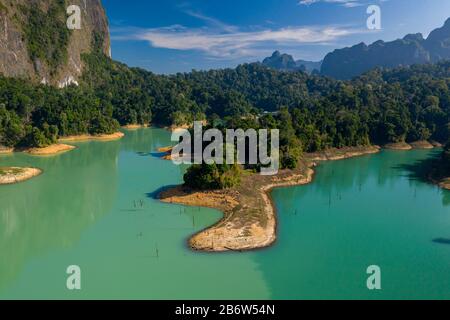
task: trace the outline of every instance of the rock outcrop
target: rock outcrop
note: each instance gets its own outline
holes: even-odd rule
[[[276,50],[271,57],[268,57],[263,60],[262,64],[273,69],[283,71],[303,71],[308,73],[312,73],[314,71],[319,72],[320,70],[322,61],[316,62],[309,61],[303,60],[299,60],[295,61],[293,57],[287,54],[283,54]]]
[[[365,72],[377,67],[388,68],[417,64],[434,63],[444,59],[450,59],[450,19],[448,19],[442,27],[431,32],[427,39],[423,38],[422,34],[410,34],[401,39],[389,42],[378,41],[370,45],[363,43],[350,47],[336,50],[326,56],[323,62],[321,70],[322,75],[329,76],[338,79],[350,79],[360,75]]]
[[[78,84],[84,68],[82,54],[100,50],[106,55],[110,55],[110,41],[108,23],[105,12],[100,0],[73,0],[69,1],[61,0],[0,0],[0,74],[9,77],[16,77],[29,79],[36,83],[42,83],[62,87],[72,84]],[[73,4],[81,8],[81,30],[69,30],[67,23],[69,16],[66,9]]]

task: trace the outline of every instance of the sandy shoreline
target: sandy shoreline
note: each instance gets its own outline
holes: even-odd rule
[[[314,171],[308,167],[306,173],[299,171],[285,171],[274,177],[264,177],[257,175],[253,175],[247,178],[243,186],[230,190],[200,191],[202,192],[186,190],[181,186],[163,192],[158,196],[162,202],[181,204],[189,206],[200,206],[219,210],[223,212],[224,216],[217,224],[192,236],[189,240],[189,245],[193,250],[211,252],[244,251],[267,247],[273,244],[276,240],[276,228],[277,224],[275,210],[269,194],[273,188],[306,184],[312,181]]]
[[[22,151],[31,155],[40,156],[45,156],[56,155],[70,151],[76,149],[76,147],[70,145],[62,144],[55,144],[47,147],[41,148],[32,148],[24,150]]]
[[[193,128],[194,124],[194,123],[190,124],[186,124],[179,126],[175,125],[163,127],[167,130],[172,131],[170,132],[175,132],[183,130],[188,130]],[[199,122],[201,122],[203,126],[205,126],[207,125],[207,121],[205,120],[201,121]]]
[[[37,156],[49,156],[56,155],[70,151],[77,148],[74,146],[65,144],[64,142],[72,142],[95,141],[114,141],[122,138],[126,135],[121,132],[117,132],[112,134],[94,135],[83,135],[71,136],[63,137],[58,139],[58,143],[46,147],[40,148],[20,148],[16,149],[10,148],[4,148],[0,149],[0,154],[9,154],[15,152],[22,152]]]
[[[128,125],[122,126],[123,129],[130,130],[135,130],[144,128],[148,128],[151,126],[149,125],[132,124]]]
[[[382,147],[385,148],[383,149],[404,151],[411,150],[416,149],[414,150],[421,149],[432,149],[438,147],[443,147],[441,146],[443,145],[438,142],[431,142],[424,140],[422,141],[417,141],[408,143],[404,142],[393,143],[387,144]]]
[[[434,149],[435,147],[436,146],[427,141],[417,141],[415,142],[411,142],[410,145],[412,148],[413,149]]]
[[[363,147],[359,148],[347,148],[343,150],[336,150],[334,156],[331,151],[321,154],[319,153],[305,157],[306,162],[301,162],[300,168],[295,170],[282,170],[277,176],[262,176],[258,174],[254,174],[243,177],[240,187],[228,190],[203,191],[199,192],[186,189],[182,186],[163,191],[158,197],[162,201],[166,203],[173,203],[191,206],[207,207],[222,211],[224,216],[218,223],[196,234],[189,239],[189,246],[194,250],[209,252],[240,251],[253,250],[270,246],[276,241],[277,223],[276,210],[269,193],[275,188],[304,185],[313,181],[315,163],[313,159],[337,160],[376,153],[381,149],[377,147]]]
[[[72,142],[93,141],[112,141],[117,140],[122,138],[126,135],[125,134],[121,132],[117,132],[112,134],[90,135],[86,134],[85,135],[81,135],[71,136],[62,137],[57,141],[62,142]]]
[[[37,176],[43,172],[39,169],[35,168],[28,168],[12,167],[0,168],[0,185],[13,184],[25,181]]]
[[[6,148],[4,147],[0,148],[0,154],[9,154],[15,152],[23,152],[35,156],[52,156],[61,154],[76,149],[76,147],[74,146],[61,143],[57,143],[43,148],[28,148],[20,149]],[[0,168],[0,184],[11,184],[16,183],[30,179],[42,173],[40,169],[32,168],[9,167],[7,168]],[[59,142],[65,141],[70,142],[95,140],[98,141],[110,141],[120,139],[125,135],[121,132],[108,135],[102,135],[94,136],[88,135],[72,136],[59,139]]]
[[[305,159],[312,161],[334,161],[346,159],[356,157],[379,153],[382,149],[378,146],[368,146],[366,147],[350,147],[339,149],[329,149],[324,151],[312,153],[305,154]]]
[[[182,126],[172,126],[164,128],[172,132],[176,132],[181,131],[188,130],[192,128],[192,125],[184,125]]]
[[[384,149],[393,150],[397,150],[402,151],[411,150],[413,149],[411,145],[405,142],[399,142],[397,143],[393,143],[387,144],[383,146]]]
[[[12,148],[0,148],[0,155],[5,154],[10,154],[14,152],[14,149]]]

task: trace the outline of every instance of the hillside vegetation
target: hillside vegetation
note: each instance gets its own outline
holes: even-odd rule
[[[3,114],[0,124],[0,144],[7,146],[43,144],[51,141],[54,135],[60,136],[87,133],[106,133],[117,129],[118,125],[137,124],[180,125],[206,119],[212,124],[225,124],[229,127],[256,128],[281,128],[285,144],[297,143],[303,151],[318,151],[326,148],[433,139],[444,143],[449,139],[450,105],[450,62],[383,70],[374,70],[351,81],[339,81],[328,78],[308,75],[302,72],[283,72],[270,69],[258,64],[247,64],[231,69],[187,73],[170,76],[157,75],[141,69],[129,68],[108,58],[100,52],[83,56],[86,66],[80,87],[71,86],[62,90],[40,85],[33,85],[23,80],[0,78],[0,109]],[[35,140],[36,135],[44,138]]]

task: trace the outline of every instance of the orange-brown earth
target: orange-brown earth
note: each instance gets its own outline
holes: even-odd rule
[[[379,147],[361,147],[359,148],[347,148],[343,150],[331,150],[320,153],[305,155],[304,160],[300,161],[298,169],[292,170],[281,170],[276,176],[264,176],[254,173],[245,173],[239,186],[234,188],[225,190],[199,191],[193,190],[180,186],[161,192],[159,198],[162,202],[217,209],[223,212],[224,216],[217,224],[200,232],[189,239],[189,246],[195,250],[211,252],[238,251],[251,250],[271,246],[276,240],[276,234],[277,222],[275,208],[270,197],[270,192],[275,188],[308,184],[313,180],[315,163],[315,159],[326,160],[337,160],[379,152]]]

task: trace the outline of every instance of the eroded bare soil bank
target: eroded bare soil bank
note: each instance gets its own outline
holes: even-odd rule
[[[222,211],[225,215],[217,224],[191,237],[189,241],[190,247],[195,250],[214,252],[251,250],[271,246],[276,240],[276,230],[277,222],[275,208],[270,197],[270,191],[275,188],[308,184],[313,180],[315,161],[320,160],[338,160],[380,152],[378,147],[362,147],[360,148],[349,148],[338,150],[331,150],[320,153],[306,155],[296,170],[283,170],[275,176],[264,176],[249,173],[244,176],[239,187],[227,190],[203,191],[197,191],[188,189],[183,186],[179,186],[162,192],[159,196],[160,200],[167,203],[173,203],[191,206],[207,207]]]

